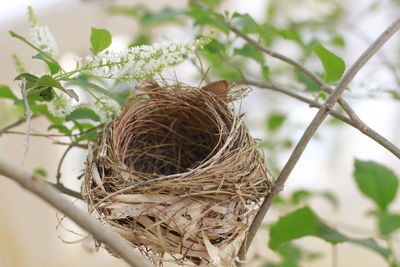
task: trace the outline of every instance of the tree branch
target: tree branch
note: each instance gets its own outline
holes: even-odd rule
[[[346,72],[335,89],[329,96],[327,100],[321,106],[319,110],[299,141],[291,155],[288,161],[285,165],[270,192],[265,198],[248,231],[247,237],[245,242],[243,242],[238,255],[239,259],[244,260],[247,249],[253,240],[255,235],[275,197],[282,190],[285,183],[313,135],[332,109],[334,105],[338,100],[345,89],[357,73],[365,64],[377,51],[400,27],[400,18],[399,18],[389,26],[368,48]]]
[[[391,152],[400,159],[400,149],[388,140],[362,122],[354,112],[350,112],[352,119],[348,118],[333,109],[330,113],[332,116],[352,126],[357,129],[362,133],[369,137],[385,148]],[[309,104],[310,107],[320,108],[322,104],[317,101],[309,99],[300,95],[296,94],[293,90],[289,90],[273,84],[262,82],[255,81],[244,78],[240,81],[236,81],[236,83],[239,83],[256,86],[260,88],[268,89],[282,93]]]
[[[90,215],[74,206],[66,199],[52,186],[43,182],[37,177],[30,174],[13,163],[7,161],[0,156],[0,175],[3,175],[19,183],[22,187],[36,195],[63,213],[81,227],[90,233],[98,240],[106,244],[123,259],[132,266],[139,267],[149,267],[153,265],[147,260],[131,245],[117,234],[106,227]]]
[[[282,93],[296,99],[308,104],[309,104],[310,107],[319,108],[323,105],[319,102],[315,100],[310,99],[298,94],[293,91],[274,84],[256,81],[245,78],[241,79],[243,80],[238,81],[234,81],[234,83],[241,84],[250,85],[255,86],[259,88],[267,89],[278,92]],[[342,114],[334,110],[333,109],[330,113],[332,116],[344,122],[345,123],[357,128],[357,126],[353,121],[346,117]]]

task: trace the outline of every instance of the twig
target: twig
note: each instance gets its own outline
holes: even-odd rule
[[[148,267],[154,266],[133,248],[127,241],[123,239],[117,234],[113,232],[85,212],[74,206],[66,199],[52,186],[43,182],[37,177],[30,174],[13,163],[6,160],[0,156],[0,174],[13,180],[20,184],[24,188],[33,193],[57,209],[94,236],[97,240],[106,244],[117,254],[128,263],[132,266],[137,267]]]
[[[20,164],[22,166],[26,156],[29,149],[29,139],[30,125],[30,121],[33,114],[33,113],[30,109],[28,101],[27,96],[29,92],[26,88],[26,82],[27,82],[25,78],[23,78],[22,83],[22,85],[20,85],[21,92],[24,100],[24,102],[26,109],[25,115],[26,117],[26,128],[25,137],[24,148],[23,150],[21,159]]]
[[[53,144],[60,145],[69,146],[76,147],[84,149],[88,149],[88,145],[87,144],[83,144],[74,142],[70,143],[69,142],[53,141]]]
[[[333,92],[329,96],[327,100],[321,106],[318,112],[306,130],[293,151],[288,161],[285,165],[270,192],[265,198],[249,229],[246,240],[242,245],[238,254],[239,258],[243,260],[245,257],[246,251],[253,239],[264,217],[276,196],[282,189],[288,177],[292,171],[313,135],[332,109],[334,105],[353,78],[357,73],[365,64],[377,51],[400,27],[400,17],[386,29],[346,72]]]
[[[270,89],[270,90],[282,93],[296,99],[308,104],[309,104],[310,107],[319,108],[323,105],[319,102],[300,95],[296,93],[292,90],[287,89],[277,85],[269,83],[261,82],[245,78],[239,81],[235,81],[236,84],[241,84],[257,86],[259,88]],[[342,114],[334,110],[333,109],[330,113],[332,116],[344,122],[345,123],[357,128],[357,126],[353,121],[346,117]]]
[[[66,187],[61,183],[54,184],[52,183],[47,183],[51,185],[59,191],[61,191],[60,192],[73,197],[78,199],[83,200],[83,198],[81,194],[80,193],[70,189]]]
[[[74,146],[68,146],[68,147],[64,152],[59,162],[57,167],[56,180],[56,185],[59,185],[60,184],[61,174],[61,167],[63,163],[65,158],[68,153],[73,147]]]
[[[357,115],[351,111],[352,120],[348,118],[333,109],[330,113],[330,115],[352,126],[357,129],[362,133],[369,137],[385,148],[391,152],[400,159],[400,149],[395,145],[375,131],[369,127],[359,119]],[[320,108],[322,104],[317,101],[309,99],[300,95],[296,94],[293,90],[289,90],[273,84],[263,82],[255,81],[245,78],[240,81],[236,81],[236,83],[239,83],[256,86],[260,88],[264,88],[279,92],[287,95],[304,102],[309,104],[310,107]]]
[[[308,76],[312,80],[321,87],[322,90],[330,94],[333,91],[331,87],[324,82],[321,78],[305,67],[300,63],[295,60],[274,51],[264,46],[259,42],[250,37],[235,26],[231,25],[224,20],[216,18],[219,22],[236,34],[245,40],[251,45],[258,50],[270,56],[278,59],[291,65],[295,67]],[[394,145],[389,141],[385,138],[372,129],[360,119],[347,102],[343,98],[339,98],[338,103],[342,106],[343,110],[347,113],[351,120],[353,120],[358,126],[357,128],[366,135],[372,138],[380,144],[386,148],[391,152],[397,157],[400,158],[400,149]],[[208,7],[203,3],[198,0],[190,0],[194,3],[204,8]]]
[[[4,127],[5,128],[0,129],[0,137],[3,132],[6,132],[11,129],[18,126],[26,121],[26,118],[22,118],[18,120],[11,124]],[[35,116],[35,115],[30,118],[32,119],[37,116]]]
[[[59,134],[46,134],[34,133],[30,132],[29,134],[30,136],[41,137],[68,137],[73,135]],[[0,133],[1,134],[12,134],[21,135],[25,135],[26,133],[18,131],[5,130],[1,130]]]

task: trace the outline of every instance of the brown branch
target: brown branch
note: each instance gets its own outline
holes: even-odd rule
[[[27,172],[13,163],[6,160],[0,156],[0,174],[13,180],[20,184],[24,188],[42,199],[57,209],[94,236],[97,240],[106,244],[123,259],[132,266],[143,267],[154,266],[147,260],[131,245],[117,234],[113,232],[87,213],[74,206],[66,199],[51,185],[44,183],[37,177]]]
[[[245,78],[239,81],[235,81],[235,83],[255,86],[259,88],[267,89],[278,92],[282,93],[296,99],[308,104],[309,104],[310,107],[319,108],[323,105],[318,101],[307,98],[296,93],[292,90],[287,89],[277,85],[269,83],[261,82]],[[334,110],[332,110],[329,115],[331,115],[336,118],[344,122],[345,123],[357,128],[357,125],[351,120],[342,114]]]
[[[236,27],[228,23],[224,20],[216,18],[219,22],[229,29],[237,35],[242,38],[255,48],[260,51],[270,56],[280,60],[289,64],[295,67],[308,76],[312,80],[321,87],[322,90],[330,94],[333,91],[331,87],[324,82],[321,78],[305,67],[300,63],[293,59],[269,49],[246,34]],[[391,152],[397,157],[400,158],[400,149],[393,144],[388,140],[375,131],[362,121],[352,109],[348,103],[344,99],[340,97],[338,103],[342,106],[343,110],[347,113],[350,119],[356,124],[358,129],[363,133],[368,136],[372,138]],[[203,3],[198,0],[190,0],[194,3],[204,8],[208,7]]]
[[[78,192],[68,188],[63,185],[65,184],[59,183],[55,184],[51,183],[47,183],[53,186],[55,188],[62,193],[78,199],[83,200],[83,199],[82,195]]]
[[[387,28],[361,56],[357,60],[346,72],[335,89],[329,96],[327,100],[321,106],[318,112],[306,130],[293,151],[288,161],[285,165],[270,192],[266,197],[260,208],[248,231],[247,237],[245,242],[243,242],[238,255],[239,259],[244,259],[247,249],[253,240],[255,235],[275,197],[282,190],[285,183],[313,135],[332,109],[334,105],[353,78],[357,73],[365,64],[377,51],[400,27],[400,18],[399,18]]]
[[[369,137],[385,148],[391,152],[400,159],[400,149],[378,133],[369,127],[359,119],[357,115],[351,111],[351,120],[333,109],[330,113],[332,116],[352,126],[357,129],[362,133]],[[250,80],[244,77],[241,81],[236,81],[239,85],[239,83],[256,86],[260,88],[268,89],[282,93],[309,104],[310,107],[320,108],[322,104],[317,101],[309,99],[300,95],[296,94],[293,90],[289,90],[273,84],[262,82]]]

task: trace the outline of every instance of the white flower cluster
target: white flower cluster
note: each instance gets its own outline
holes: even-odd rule
[[[90,56],[86,57],[87,69],[92,71],[93,75],[110,78],[118,78],[128,81],[135,80],[139,81],[153,77],[158,72],[162,71],[165,67],[177,64],[183,61],[185,57],[194,53],[196,49],[200,49],[211,41],[211,33],[193,41],[189,41],[179,42],[173,41],[158,43],[151,45],[145,45],[128,48],[119,52],[103,51],[94,56]]]
[[[31,25],[30,28],[30,38],[32,43],[46,53],[50,55],[57,55],[58,51],[58,47],[56,42],[47,25],[43,26],[40,26],[31,7],[28,7],[29,19]]]
[[[49,112],[53,115],[57,117],[64,117],[70,114],[75,108],[72,103],[72,98],[71,98],[63,93],[59,95],[56,94],[55,98],[49,103],[47,104]]]
[[[114,119],[115,116],[119,116],[121,112],[121,108],[118,102],[114,101],[113,99],[107,98],[103,98],[102,97],[101,102],[96,102],[96,103],[93,108],[96,113],[100,118],[100,122],[106,123]]]

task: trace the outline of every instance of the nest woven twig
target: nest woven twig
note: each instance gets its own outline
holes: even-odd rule
[[[258,205],[271,186],[264,164],[263,156],[256,150],[256,143],[250,136],[243,122],[243,116],[236,115],[226,100],[206,90],[177,84],[160,87],[156,82],[151,81],[138,87],[146,92],[136,95],[132,103],[121,116],[106,126],[98,141],[89,154],[85,179],[81,190],[90,212],[95,212],[101,220],[155,261],[162,261],[165,252],[173,255],[179,264],[188,258],[219,265],[230,265],[245,235],[246,230],[258,209]]]

